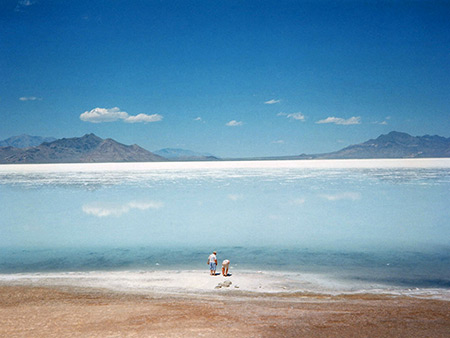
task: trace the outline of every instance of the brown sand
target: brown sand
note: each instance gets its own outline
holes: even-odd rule
[[[212,294],[201,297],[142,296],[107,293],[99,291],[15,286],[1,286],[0,291],[0,337],[229,337],[450,337],[450,302],[433,300],[399,297],[360,295],[356,296],[324,297],[315,296],[301,297],[246,296],[242,297],[228,296],[217,298]]]

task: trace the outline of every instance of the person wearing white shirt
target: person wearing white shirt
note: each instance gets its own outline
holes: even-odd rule
[[[217,259],[216,254],[217,254],[215,250],[208,258],[208,263],[210,267],[210,275],[216,275]]]

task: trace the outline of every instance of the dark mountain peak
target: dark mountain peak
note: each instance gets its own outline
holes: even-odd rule
[[[125,145],[109,138],[100,142],[97,147],[82,158],[83,162],[144,162],[164,161],[165,159],[146,150],[136,145]]]
[[[403,138],[408,137],[413,137],[409,134],[404,132],[392,131],[388,133],[387,136],[394,137],[399,137]],[[380,135],[383,136],[385,135]]]
[[[88,133],[90,134],[86,134],[81,137],[83,140],[83,138],[86,139],[92,138],[95,139],[102,139],[93,133]]]
[[[78,152],[85,153],[97,147],[103,140],[99,137],[93,134],[87,134],[81,137],[68,138],[64,138],[48,143],[43,144],[42,146],[53,148],[65,148],[72,149]]]
[[[411,146],[436,145],[440,144],[444,144],[450,140],[440,136],[436,135],[412,136],[406,133],[397,132],[393,131],[386,135],[381,135],[375,140],[371,140],[365,143],[372,142],[376,142],[379,144],[393,143],[401,145]]]
[[[406,133],[394,131],[391,132],[385,135],[384,134],[379,136],[375,141],[384,142],[402,142],[409,141],[416,138]]]
[[[86,134],[80,138],[81,141],[91,143],[99,143],[105,140],[99,137],[92,133],[89,134]],[[76,139],[78,138],[73,138]]]

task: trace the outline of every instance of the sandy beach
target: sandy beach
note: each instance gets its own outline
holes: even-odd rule
[[[202,297],[188,296],[137,295],[86,289],[51,287],[1,286],[0,291],[0,336],[7,337],[214,337],[218,336],[229,337],[447,337],[450,330],[450,318],[449,303],[445,301],[373,295],[287,297],[262,295],[256,296],[217,298],[211,293]]]
[[[433,295],[424,294],[414,297],[397,294],[367,293],[362,292],[333,294],[305,292],[297,292],[304,281],[295,283],[288,278],[272,274],[257,273],[210,277],[207,272],[190,271],[158,272],[135,272],[28,274],[0,275],[0,336],[9,337],[241,337],[448,337],[450,330],[450,302],[444,299],[433,299]],[[227,280],[233,282],[227,287],[216,287]]]

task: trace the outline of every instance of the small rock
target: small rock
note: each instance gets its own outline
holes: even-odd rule
[[[215,289],[219,289],[222,288],[222,285],[218,284],[220,285],[215,286]]]
[[[225,281],[222,283],[220,284],[224,287],[229,287],[232,283],[232,282],[228,280],[226,281]]]
[[[235,288],[239,288],[239,286],[237,285],[234,286]]]

